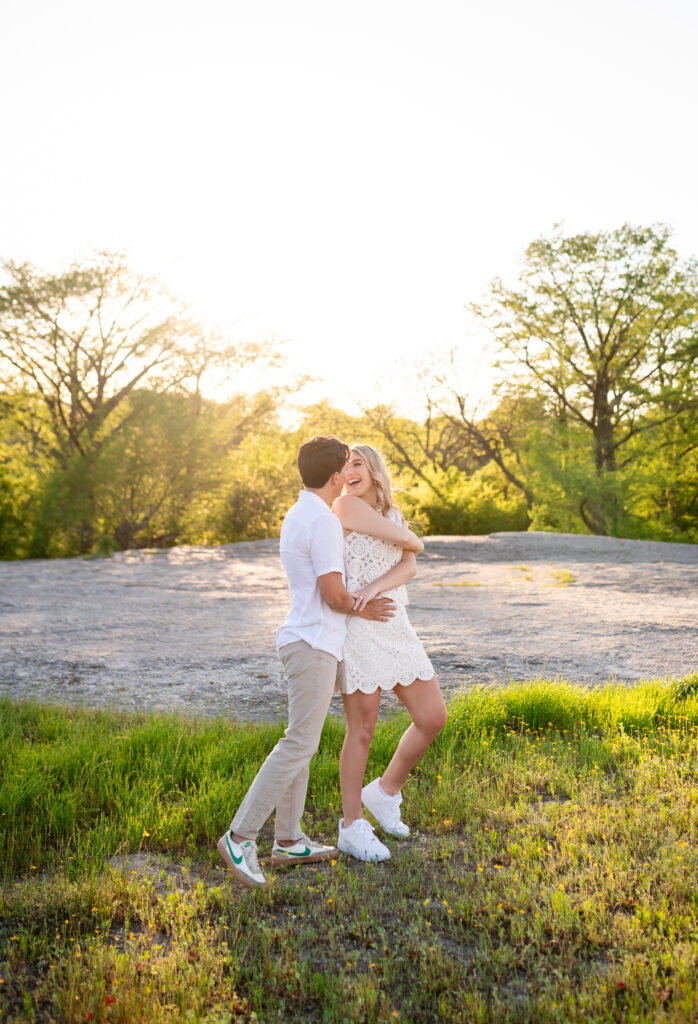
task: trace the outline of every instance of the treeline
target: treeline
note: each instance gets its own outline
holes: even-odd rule
[[[296,385],[292,381],[251,394],[236,387],[236,376],[248,366],[271,367],[281,358],[268,346],[232,345],[197,322],[153,280],[134,274],[119,255],[102,254],[51,277],[26,264],[5,263],[0,303],[0,558],[46,557],[178,544],[212,544],[274,536],[299,487],[294,458],[300,442],[314,432],[327,432],[380,445],[393,467],[406,514],[426,533],[470,534],[531,528],[686,541],[698,541],[698,266],[672,249],[669,229],[623,227],[614,232],[566,236],[559,232],[528,247],[515,288],[495,280],[484,303],[469,307],[490,334],[497,381],[486,409],[472,406],[454,352],[418,375],[424,405],[409,418],[384,405],[351,416],[324,403],[302,410],[293,429],[283,426]],[[205,380],[211,373],[226,380],[230,398],[221,402],[205,397]]]

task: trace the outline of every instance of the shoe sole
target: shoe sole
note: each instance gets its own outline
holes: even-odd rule
[[[264,887],[267,882],[257,883],[242,872],[240,870],[231,859],[223,839],[217,842],[217,848],[222,858],[236,879],[246,888],[251,889]]]
[[[397,832],[391,830],[380,824],[377,818],[376,819],[378,827],[387,835],[398,840],[408,839],[410,835],[409,830],[407,833]],[[369,812],[372,814],[374,812]]]
[[[370,856],[365,853],[363,854],[358,852],[353,849],[346,849],[339,847],[340,852],[341,852],[367,863],[376,863],[385,861],[390,859],[390,852],[385,855]]]
[[[338,850],[334,848],[332,850],[320,852],[303,857],[294,857],[272,853],[271,862],[274,866],[292,866],[305,863],[314,863],[329,860],[337,856]]]

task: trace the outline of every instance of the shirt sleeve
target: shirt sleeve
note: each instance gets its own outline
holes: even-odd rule
[[[310,556],[316,576],[320,576],[332,572],[339,572],[344,573],[344,552],[343,531],[340,521],[335,515],[331,514],[319,516],[309,527],[309,540]]]

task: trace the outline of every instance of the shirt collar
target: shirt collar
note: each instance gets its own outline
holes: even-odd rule
[[[330,508],[320,496],[308,490],[302,489],[299,494],[299,500],[315,502],[319,503],[325,510],[329,512]]]

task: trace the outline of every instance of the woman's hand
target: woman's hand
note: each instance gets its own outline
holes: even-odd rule
[[[375,582],[366,585],[358,591],[350,594],[354,601],[354,611],[359,612],[363,610],[368,602],[382,593],[382,589]]]

